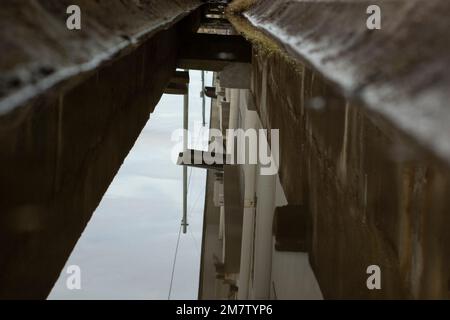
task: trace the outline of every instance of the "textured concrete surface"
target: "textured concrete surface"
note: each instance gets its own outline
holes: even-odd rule
[[[366,9],[373,1],[360,0],[338,1],[316,1],[260,0],[248,11],[244,13],[251,23],[278,41],[291,55],[304,61],[319,72],[345,95],[359,101],[377,115],[381,116],[386,120],[450,164],[450,131],[448,127],[450,120],[450,73],[450,46],[448,41],[450,34],[450,2],[443,0],[424,1],[418,0],[387,0],[375,1],[382,9],[382,30],[367,30],[366,25]]]
[[[450,188],[450,171],[447,165],[390,123],[366,111],[363,107],[344,98],[316,72],[301,63],[294,67],[280,53],[268,53],[263,50],[254,52],[252,88],[263,126],[269,129],[280,129],[280,179],[290,205],[301,205],[309,209],[309,249],[311,262],[325,299],[345,298],[381,299],[396,298],[449,298],[448,283],[450,276],[450,235],[448,231],[450,206],[448,195]],[[379,265],[381,269],[382,290],[369,291],[366,286],[367,275],[366,270],[369,265]]]
[[[22,298],[41,299],[47,296],[84,228],[147,121],[175,69],[177,39],[175,29],[159,35],[133,53],[107,67],[100,69],[86,81],[61,95],[47,95],[21,108],[20,112],[1,118],[0,129],[0,298]]]
[[[310,259],[325,298],[449,298],[450,264],[450,237],[448,233],[450,205],[447,194],[450,189],[450,119],[449,35],[450,2],[444,1],[376,1],[382,10],[382,30],[369,31],[366,27],[368,1],[281,1],[259,0],[255,6],[244,14],[256,29],[244,25],[238,28],[255,44],[252,85],[259,113],[265,127],[280,129],[280,175],[289,203],[308,206],[310,213]],[[366,286],[367,266],[380,265],[382,274],[382,290],[369,291]],[[284,50],[280,50],[272,44],[272,39]]]
[[[0,85],[2,89],[0,123],[0,299],[42,299],[47,296],[78,239],[126,156],[129,152],[175,71],[179,41],[187,20],[169,28],[170,24],[182,18],[188,9],[197,6],[193,1],[126,1],[76,1],[85,8],[84,22],[87,30],[70,36],[59,23],[64,15],[60,13],[68,1],[3,1],[0,13],[0,48],[10,47],[0,60]],[[89,72],[66,85],[47,90],[48,77],[56,77],[65,81],[82,69]],[[120,34],[136,35],[140,32],[147,37],[139,44]],[[16,77],[23,79],[11,87],[3,87]],[[117,57],[116,46],[129,49]],[[44,66],[51,66],[51,72],[37,73]],[[67,69],[75,70],[74,74],[66,73]],[[43,29],[39,34],[35,31],[38,27]],[[26,97],[26,103],[17,103]],[[20,99],[9,99],[17,95]]]
[[[200,0],[100,0],[96,1],[88,0],[5,0],[1,2],[0,19],[0,51],[2,55],[0,62],[0,114],[6,113],[52,87],[66,82],[111,61],[133,50],[141,43],[159,31],[169,26],[201,5]],[[66,29],[67,7],[74,4],[79,5],[82,11],[82,28],[79,32]]]

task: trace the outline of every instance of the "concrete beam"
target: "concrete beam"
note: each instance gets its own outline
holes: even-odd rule
[[[304,206],[294,205],[288,205],[283,207],[278,207],[275,209],[273,226],[273,232],[275,239],[275,250],[279,251],[300,252],[307,252],[310,245],[310,240],[308,237],[308,220],[311,215],[307,212],[308,208]]]
[[[225,215],[225,233],[224,237],[225,245],[224,255],[225,273],[238,273],[240,266],[241,249],[242,233],[243,217],[244,199],[242,185],[242,179],[239,166],[225,165],[224,168],[224,183]]]
[[[171,78],[170,83],[177,84],[188,84],[190,81],[190,76],[188,71],[176,71],[173,77]]]
[[[221,86],[228,88],[243,89],[250,89],[251,85],[251,64],[247,63],[234,63],[226,65],[220,73],[220,80]]]
[[[381,9],[382,24],[380,30],[368,30],[366,23],[368,17],[367,8],[374,3],[369,0],[349,1],[259,0],[251,9],[243,14],[253,25],[272,37],[292,56],[305,62],[334,84],[343,94],[363,103],[373,113],[379,115],[407,134],[413,139],[433,152],[450,165],[450,110],[447,105],[450,100],[450,60],[450,45],[448,40],[450,33],[450,2],[446,0],[425,1],[417,0],[381,0],[376,3]]]
[[[187,38],[183,44],[179,53],[178,68],[197,69],[212,71],[218,71],[223,69],[228,63],[238,62],[251,63],[251,44],[246,41],[242,36],[227,36],[208,34],[193,34]]]
[[[184,84],[179,84],[169,83],[169,84],[164,91],[164,94],[175,95],[184,95],[188,94],[188,86]]]
[[[115,60],[131,52],[158,32],[166,29],[201,6],[202,2],[198,0],[186,0],[182,1],[172,0],[150,0],[137,4],[136,0],[107,1],[74,0],[48,0],[44,1],[3,1],[0,13],[0,50],[2,57],[0,64],[0,116],[7,113],[52,89],[63,89],[72,87],[90,75],[94,70]],[[79,5],[82,11],[82,28],[78,31],[68,30],[66,26],[66,11],[69,5]],[[37,31],[40,36],[36,36]]]

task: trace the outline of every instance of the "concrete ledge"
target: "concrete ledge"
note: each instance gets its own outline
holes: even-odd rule
[[[98,1],[86,0],[61,0],[27,1],[3,0],[0,15],[0,49],[2,56],[0,63],[0,116],[51,88],[69,79],[73,79],[127,53],[157,32],[167,28],[202,4],[199,0],[149,0],[145,1],[127,0]],[[66,28],[67,7],[74,4],[79,5],[82,11],[82,31],[71,31]]]
[[[448,71],[450,67],[450,46],[448,40],[450,29],[450,3],[444,0],[424,1],[383,0],[377,2],[382,11],[382,29],[371,31],[366,28],[366,9],[373,1],[312,1],[262,0],[244,14],[251,23],[276,39],[290,54],[308,63],[334,84],[348,97],[360,102],[428,149],[450,164],[450,110],[448,106],[450,99],[450,75]]]

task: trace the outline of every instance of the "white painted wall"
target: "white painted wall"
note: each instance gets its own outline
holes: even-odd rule
[[[260,175],[260,166],[246,164],[241,167],[244,173],[245,181],[245,203],[248,205],[244,208],[241,253],[240,272],[237,276],[239,289],[237,299],[322,299],[323,297],[316,279],[309,263],[308,254],[304,253],[284,252],[277,252],[274,248],[272,229],[275,206],[283,206],[288,204],[278,175],[268,176]],[[238,128],[238,115],[241,114],[241,126],[246,130],[250,128],[261,129],[262,125],[257,112],[248,110],[247,90],[227,89],[227,96],[231,100],[229,128]],[[255,207],[250,205],[255,199],[258,200]],[[279,160],[275,157],[277,164]]]

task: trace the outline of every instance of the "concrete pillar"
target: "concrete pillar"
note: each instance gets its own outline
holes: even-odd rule
[[[224,206],[221,206],[220,209],[219,227],[219,233],[218,238],[219,240],[223,240],[225,225],[225,219],[224,214],[225,214],[224,210]]]
[[[260,175],[258,170],[256,174],[257,188],[256,226],[255,235],[254,269],[253,290],[253,299],[268,299],[270,295],[271,265],[272,249],[272,229],[273,215],[275,207],[275,188],[276,176],[266,176]]]
[[[276,184],[276,175],[261,175],[261,167],[259,163],[256,167],[255,178],[256,183],[255,187],[256,199],[256,206],[254,239],[253,268],[252,290],[249,295],[249,299],[268,299],[270,296],[271,264],[272,250],[272,225],[275,206]],[[257,116],[255,127],[257,129],[263,128]],[[257,143],[261,146],[261,140]]]
[[[229,89],[229,94],[230,100],[228,100],[230,103],[230,111],[228,128],[231,129],[236,129],[238,125],[239,112],[239,89]],[[227,152],[229,153],[234,152],[230,149],[234,144],[234,142],[227,139]]]
[[[255,200],[255,189],[256,165],[248,164],[243,165],[245,181],[245,196],[244,194],[245,204],[243,222],[242,241],[241,254],[238,299],[241,300],[249,299],[249,287],[252,256],[253,238],[254,230],[255,208],[254,202]],[[257,119],[257,115],[256,111],[246,111],[245,116],[245,124],[244,128],[245,130],[256,127]]]
[[[184,106],[183,111],[184,111],[183,116],[183,126],[184,130],[183,143],[183,153],[187,155],[189,136],[188,137],[189,115],[189,84],[188,89],[186,94],[184,95],[183,102]],[[183,234],[187,234],[187,229],[188,223],[187,218],[188,184],[188,177],[187,166],[183,166],[183,216],[182,220]]]
[[[239,111],[240,97],[240,90],[238,89],[231,89],[230,96],[231,100],[230,101],[231,104],[230,109],[230,120],[229,127],[230,129],[234,129],[238,127],[238,121],[239,115],[240,109]]]

